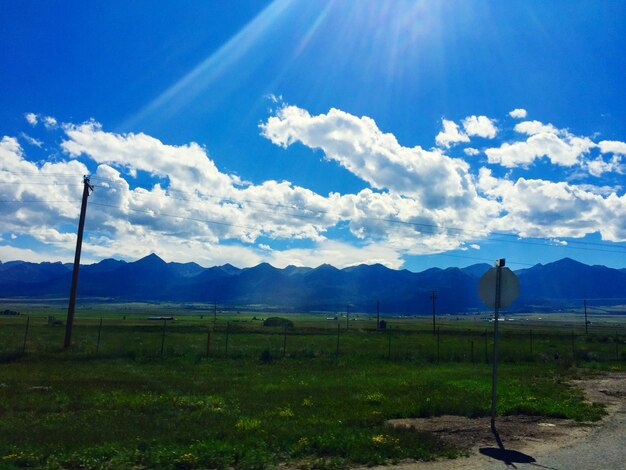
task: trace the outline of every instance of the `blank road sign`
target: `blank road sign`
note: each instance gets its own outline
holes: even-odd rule
[[[519,296],[519,279],[510,269],[506,267],[501,268],[500,296],[500,308],[506,308]],[[479,296],[484,303],[490,307],[495,307],[497,267],[493,267],[480,278],[478,289]]]

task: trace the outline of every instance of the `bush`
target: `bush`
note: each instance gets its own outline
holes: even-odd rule
[[[289,320],[281,317],[269,317],[264,321],[263,326],[274,327],[284,327],[293,328],[294,325],[292,321]]]

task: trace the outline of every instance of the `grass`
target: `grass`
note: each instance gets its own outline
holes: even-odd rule
[[[0,318],[0,325],[0,467],[71,468],[271,468],[282,462],[305,468],[344,468],[350,465],[374,465],[406,459],[429,459],[455,456],[459,453],[430,434],[385,426],[387,419],[450,414],[473,417],[489,415],[491,366],[484,361],[484,323],[449,321],[439,338],[439,355],[436,337],[429,331],[427,322],[391,321],[391,333],[373,331],[369,322],[340,331],[338,357],[336,323],[295,316],[295,328],[289,331],[283,358],[284,329],[264,328],[249,316],[232,316],[228,329],[221,319],[212,335],[210,356],[206,356],[208,321],[189,318],[167,324],[164,338],[162,325],[135,315],[110,317],[104,321],[100,345],[96,353],[99,314],[77,320],[72,351],[60,352],[65,327],[44,325],[43,312],[33,308],[25,356],[20,354],[25,330],[25,318]],[[593,421],[603,416],[603,406],[585,403],[581,394],[567,383],[577,373],[574,364],[623,369],[623,362],[614,361],[613,329],[597,330],[595,336],[575,339],[573,350],[567,329],[534,327],[533,351],[530,355],[528,332],[515,326],[502,325],[498,414],[529,414]]]

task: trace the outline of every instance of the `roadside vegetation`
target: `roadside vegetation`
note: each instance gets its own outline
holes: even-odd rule
[[[24,314],[0,319],[0,465],[9,468],[259,468],[271,468],[282,462],[302,468],[344,468],[350,465],[371,465],[403,460],[454,457],[459,453],[430,434],[386,426],[387,419],[449,414],[472,417],[488,416],[490,408],[491,348],[490,325],[474,320],[441,319],[439,334],[433,334],[426,320],[388,320],[386,331],[377,331],[373,319],[352,321],[348,331],[345,318],[328,322],[324,317],[289,315],[293,328],[263,326],[263,318],[243,314],[214,318],[208,314],[191,315],[175,321],[149,321],[147,313],[94,311],[77,319],[71,351],[61,351],[65,326],[47,322],[51,310],[33,306],[27,333]],[[596,369],[624,369],[623,341],[614,326],[594,326],[590,335],[563,323],[560,327],[510,323],[502,326],[498,414],[533,414],[592,422],[604,416],[602,405],[585,403],[581,394],[568,381]]]

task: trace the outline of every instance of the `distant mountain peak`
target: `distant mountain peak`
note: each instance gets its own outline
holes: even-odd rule
[[[257,270],[261,269],[262,270],[267,270],[272,269],[270,270],[274,270],[278,269],[276,268],[267,262],[263,262],[249,269],[253,269]]]
[[[332,265],[327,263],[323,263],[315,268],[316,270],[331,269],[336,270],[339,269]]]
[[[151,254],[147,256],[136,261],[135,262],[134,264],[148,265],[167,264],[164,260],[154,253],[151,253]]]
[[[543,267],[550,269],[550,268],[555,269],[553,268],[562,269],[572,269],[589,268],[590,266],[580,262],[568,257],[566,257],[543,265]],[[536,266],[542,266],[541,264]]]

